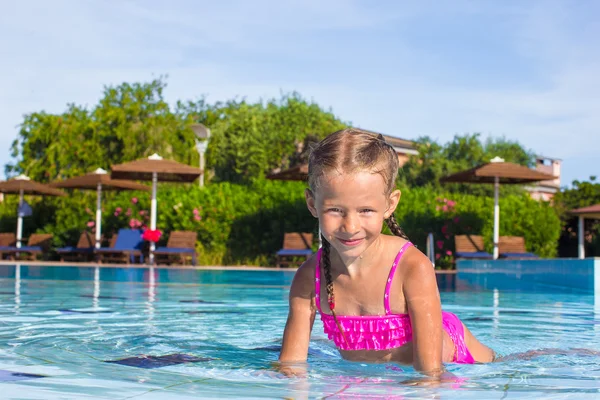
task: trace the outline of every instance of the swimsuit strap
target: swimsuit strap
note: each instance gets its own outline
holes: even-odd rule
[[[319,249],[317,253],[317,259],[315,269],[315,301],[318,311],[321,312],[320,297],[321,286],[320,279],[320,262],[322,253],[322,249]]]
[[[384,296],[384,307],[386,315],[391,314],[390,305],[390,293],[391,283],[393,279],[394,274],[402,256],[408,247],[412,246],[412,242],[406,242],[402,247],[398,253],[390,270],[388,279],[387,279]]]

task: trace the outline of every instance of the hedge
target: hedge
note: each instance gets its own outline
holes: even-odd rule
[[[247,186],[228,183],[214,183],[202,188],[192,184],[158,184],[158,216],[157,227],[167,233],[172,230],[193,230],[198,232],[199,265],[274,265],[274,252],[281,248],[284,232],[296,231],[317,232],[317,223],[307,210],[304,199],[305,183],[258,180]],[[424,249],[427,234],[432,231],[436,240],[437,265],[441,268],[451,268],[453,264],[453,235],[465,233],[481,234],[485,237],[487,250],[491,252],[491,240],[493,225],[493,198],[441,193],[426,188],[404,189],[397,213],[398,220],[411,239],[419,248]],[[33,217],[25,218],[24,236],[36,231],[53,233],[55,247],[74,244],[83,229],[94,230],[95,193],[75,190],[66,198],[27,197],[34,210]],[[555,257],[561,225],[555,210],[548,204],[532,200],[526,195],[501,197],[501,235],[525,236],[527,249],[543,257]],[[147,192],[105,192],[103,200],[103,233],[107,236],[123,227],[142,225],[148,223],[150,198]],[[7,195],[0,205],[0,232],[15,232],[17,196]]]

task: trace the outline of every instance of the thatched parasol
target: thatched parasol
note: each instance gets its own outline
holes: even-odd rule
[[[590,206],[571,210],[568,212],[573,215],[578,217],[578,255],[579,259],[585,259],[584,236],[584,219],[600,219],[600,204]]]
[[[308,178],[308,164],[302,164],[297,166],[267,175],[267,179],[275,180],[292,181],[302,181],[306,182]],[[320,225],[318,229],[318,234],[319,248],[323,247],[322,246],[322,241]]]
[[[25,194],[32,195],[66,196],[66,194],[60,190],[50,187],[50,186],[33,181],[28,177],[23,174],[4,182],[0,182],[0,192],[7,194],[19,194],[19,210],[17,218],[17,247],[21,248],[23,217],[20,211],[23,204]]]
[[[95,242],[96,248],[100,248],[101,242],[101,199],[103,190],[130,190],[149,191],[150,187],[136,182],[125,180],[112,179],[104,169],[98,168],[92,173],[67,179],[63,181],[50,183],[50,186],[54,187],[63,188],[89,190],[97,190],[97,196],[96,223]]]
[[[194,167],[171,160],[166,160],[154,153],[152,156],[134,161],[113,166],[112,169],[111,177],[115,179],[128,179],[135,180],[152,181],[151,216],[151,230],[156,230],[156,214],[157,206],[156,193],[158,181],[183,182],[192,182],[202,174],[202,170]],[[150,263],[152,263],[154,258],[153,252],[155,248],[155,242],[150,242]]]
[[[297,166],[267,175],[267,179],[277,180],[298,181],[306,181],[308,177],[308,164],[302,164]]]
[[[505,184],[521,184],[556,179],[557,177],[552,175],[540,172],[527,167],[504,161],[502,158],[496,157],[490,162],[468,170],[456,173],[440,179],[441,182],[452,183],[494,183],[494,234],[493,238],[494,246],[493,258],[498,259],[499,221],[499,207],[498,200],[500,183]]]

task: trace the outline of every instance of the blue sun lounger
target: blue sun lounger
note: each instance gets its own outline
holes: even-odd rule
[[[456,235],[455,238],[455,258],[474,259],[492,259],[493,257],[489,252],[484,251],[484,247],[483,238],[477,235]]]
[[[98,256],[98,262],[103,263],[119,263],[123,262],[128,263],[135,263],[136,259],[142,264],[144,260],[143,253],[144,240],[142,238],[142,231],[138,229],[120,229],[113,247],[105,248],[95,249],[94,253]]]

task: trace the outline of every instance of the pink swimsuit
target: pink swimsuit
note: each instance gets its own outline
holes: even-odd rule
[[[405,250],[413,244],[408,241],[401,249],[396,257],[389,274],[384,293],[384,302],[385,316],[336,316],[344,332],[344,336],[339,330],[333,316],[325,313],[321,310],[320,299],[321,285],[320,272],[321,249],[317,255],[317,264],[315,270],[315,291],[316,303],[324,327],[324,331],[340,350],[385,350],[400,347],[412,340],[412,331],[411,322],[408,314],[392,314],[390,308],[390,289],[395,271]],[[442,312],[442,323],[444,330],[448,333],[454,344],[455,349],[453,361],[457,363],[471,364],[475,362],[465,343],[463,325],[457,316],[449,312]]]

